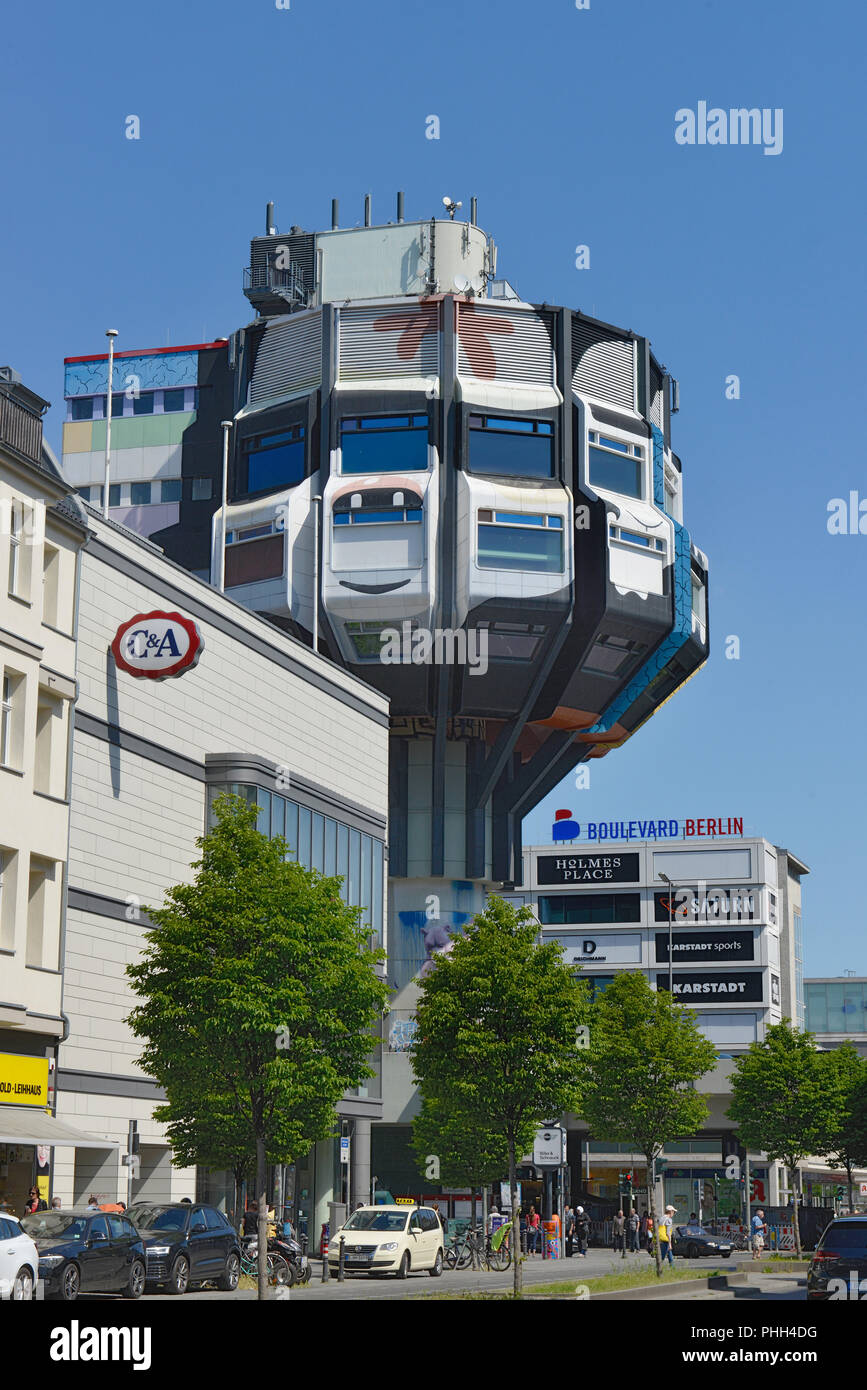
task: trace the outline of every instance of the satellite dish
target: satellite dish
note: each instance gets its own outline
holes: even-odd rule
[[[470,281],[464,274],[459,274],[454,276],[454,286],[457,291],[463,293],[470,287]]]

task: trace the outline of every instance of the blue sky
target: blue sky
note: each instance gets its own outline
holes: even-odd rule
[[[342,225],[361,221],[364,193],[373,194],[375,220],[393,219],[395,192],[406,189],[408,218],[432,215],[444,195],[479,198],[479,221],[501,246],[499,268],[528,300],[563,303],[645,334],[682,386],[673,442],[683,459],[687,526],[711,560],[712,655],[708,666],[621,750],[592,765],[590,790],[574,791],[571,778],[526,821],[526,843],[549,839],[554,808],[571,807],[579,820],[730,814],[804,858],[813,871],[804,888],[808,974],[867,973],[862,892],[856,868],[864,859],[867,736],[862,715],[867,536],[830,536],[826,526],[828,500],[867,486],[862,438],[864,347],[863,11],[835,0],[679,0],[595,0],[582,12],[570,1],[293,0],[285,12],[269,0],[71,6],[50,1],[11,9],[4,21],[4,213],[0,223],[0,357],[53,402],[47,437],[59,448],[63,356],[103,351],[107,326],[119,329],[118,350],[206,340],[230,332],[248,317],[240,286],[250,236],[263,230],[265,201],[275,199],[279,228],[328,226],[331,197],[340,198]],[[699,103],[784,109],[784,151],[769,157],[758,147],[677,145],[675,112]],[[124,139],[125,117],[140,117],[141,140]],[[575,270],[577,244],[590,245],[590,270]],[[725,660],[725,638],[740,637],[741,660]],[[440,141],[424,138],[429,114],[441,118]],[[729,374],[740,376],[740,400],[724,397]]]

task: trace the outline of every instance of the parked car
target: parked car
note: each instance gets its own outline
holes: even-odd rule
[[[24,1216],[21,1225],[34,1240],[39,1253],[38,1277],[45,1279],[45,1297],[74,1302],[80,1292],[120,1292],[125,1298],[138,1299],[145,1288],[145,1255],[142,1242],[133,1224],[123,1215],[70,1209],[45,1211]]]
[[[807,1276],[807,1300],[863,1298],[867,1283],[862,1284],[861,1280],[867,1280],[867,1217],[862,1215],[834,1219],[826,1227],[812,1256]]]
[[[443,1270],[443,1228],[433,1208],[396,1205],[358,1207],[330,1241],[327,1255],[330,1273],[336,1273],[339,1264],[340,1236],[344,1236],[344,1265],[347,1272],[395,1273],[398,1278],[405,1279],[411,1271],[425,1270],[433,1277],[439,1277]]]
[[[2,1213],[0,1217],[0,1299],[16,1301],[28,1301],[32,1299],[38,1277],[39,1257],[36,1245],[30,1235],[23,1230],[18,1218],[10,1213]]]
[[[140,1203],[132,1206],[127,1214],[138,1230],[144,1245],[147,1261],[146,1285],[149,1290],[163,1285],[168,1293],[184,1294],[192,1283],[214,1281],[221,1290],[232,1291],[238,1286],[241,1264],[241,1252],[237,1233],[222,1213],[208,1205],[183,1203],[163,1204]]]
[[[691,1259],[699,1258],[705,1256],[716,1258],[730,1258],[732,1253],[732,1245],[729,1240],[698,1227],[676,1226],[672,1233],[672,1254]]]

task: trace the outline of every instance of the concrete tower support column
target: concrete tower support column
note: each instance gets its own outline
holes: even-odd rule
[[[360,1202],[366,1203],[370,1202],[371,1168],[371,1120],[359,1117],[355,1119],[351,1148],[351,1204],[353,1208]]]

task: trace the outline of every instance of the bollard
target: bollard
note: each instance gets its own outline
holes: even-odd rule
[[[345,1267],[345,1236],[341,1233],[339,1237],[338,1279],[338,1282],[345,1282],[345,1277],[344,1271]]]

